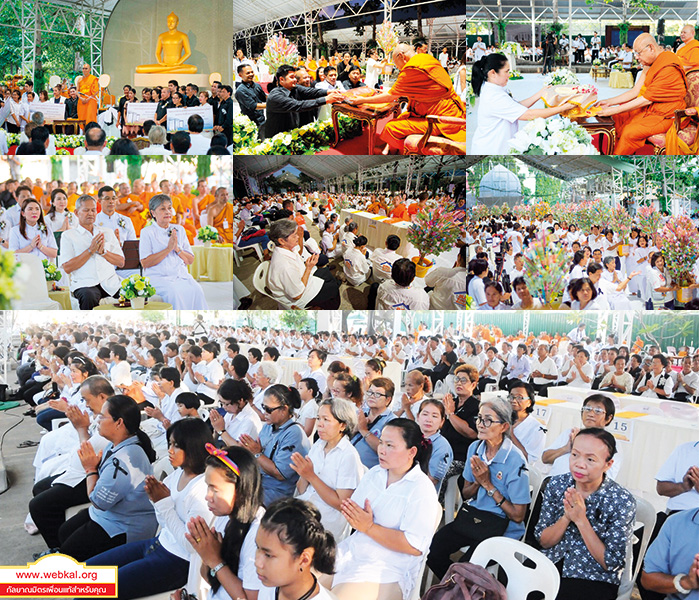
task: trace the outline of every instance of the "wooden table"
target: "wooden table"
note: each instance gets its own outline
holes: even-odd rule
[[[148,302],[143,309],[134,309],[131,307],[120,307],[116,305],[99,305],[94,307],[93,310],[172,310],[173,308],[172,304],[163,302]]]
[[[597,77],[606,78],[610,76],[610,69],[606,66],[594,66],[590,69],[589,74],[597,83]]]
[[[593,117],[591,118],[577,120],[577,123],[585,129],[592,136],[600,134],[604,137],[601,144],[601,153],[605,155],[612,155],[616,142],[616,133],[614,121],[608,117]]]
[[[395,117],[400,113],[400,101],[396,101],[389,103],[383,104],[380,109],[367,104],[356,106],[343,102],[333,104],[331,114],[335,136],[332,146],[334,147],[338,144],[340,140],[338,119],[340,114],[346,115],[359,120],[368,124],[368,155],[374,154],[374,135],[376,131],[377,122],[381,119],[391,114]],[[356,88],[345,93],[346,96],[366,96],[369,88],[363,87],[361,88]],[[374,91],[373,96],[379,92]]]
[[[68,119],[66,120],[58,120],[53,122],[53,128],[55,134],[65,134],[65,127],[71,127],[72,131],[70,135],[79,135],[81,131],[86,124],[86,120],[74,119]],[[61,131],[57,131],[60,126]]]

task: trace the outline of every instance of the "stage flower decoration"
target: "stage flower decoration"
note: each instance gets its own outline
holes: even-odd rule
[[[625,72],[625,70],[622,64],[623,63],[616,63],[612,65],[612,70],[615,71],[621,72]]]
[[[257,143],[258,129],[257,125],[247,117],[243,115],[238,115],[233,117],[233,142],[234,152],[239,148],[250,146]]]
[[[592,143],[592,137],[582,127],[566,118],[551,118],[547,120],[540,117],[531,121],[514,136],[509,143],[511,147],[509,154],[547,155],[567,154],[572,155],[593,155],[598,154]]]
[[[207,242],[216,241],[219,236],[217,229],[208,225],[207,225],[200,228],[197,233],[197,239],[203,242]]]
[[[598,66],[602,66],[602,63],[600,59],[596,59],[592,61],[592,66],[596,67]]]
[[[652,206],[645,206],[638,209],[637,214],[637,222],[641,232],[645,234],[651,239],[659,230],[663,222],[663,218],[656,208]]]
[[[609,211],[607,222],[608,221],[612,229],[617,233],[621,240],[627,243],[629,239],[630,232],[634,222],[633,218],[625,208],[619,205],[617,205]]]
[[[698,231],[690,218],[684,215],[670,218],[661,231],[661,252],[664,257],[667,268],[673,280],[681,287],[686,287],[692,282],[695,264],[698,258],[698,248],[699,240]]]
[[[24,275],[28,275],[28,270],[15,260],[15,257],[13,252],[0,249],[0,310],[8,310],[12,309],[12,301],[20,298],[23,284],[26,283]]]
[[[452,205],[439,205],[434,207],[425,208],[416,214],[407,234],[407,239],[419,252],[417,263],[420,266],[429,266],[426,256],[430,254],[439,255],[452,249],[462,236],[463,228],[461,220],[465,215],[464,211],[455,211]]]
[[[524,277],[532,296],[538,298],[546,308],[554,308],[555,302],[559,300],[565,288],[568,277],[568,268],[569,258],[566,250],[562,247],[556,247],[548,242],[546,234],[543,230],[525,252],[524,261]]]
[[[535,204],[529,206],[529,214],[531,219],[535,219],[542,220],[545,216],[551,212],[551,206],[545,201],[541,200]]]
[[[516,57],[520,57],[523,52],[522,47],[519,43],[515,42],[504,42],[497,47],[504,53],[510,54]],[[516,65],[510,65],[512,70]],[[513,72],[511,69],[511,76]]]
[[[376,37],[376,41],[387,57],[391,58],[391,54],[400,41],[393,25],[390,21],[384,21],[381,26],[377,30]]]
[[[269,39],[266,44],[261,58],[264,64],[268,66],[270,73],[274,75],[278,68],[283,65],[287,65],[296,66],[299,60],[299,55],[297,46],[281,34],[276,34]]]
[[[157,293],[155,289],[151,284],[149,278],[137,274],[133,274],[122,281],[120,291],[120,296],[127,300],[131,300],[137,297],[141,297],[148,298],[153,296]]]
[[[556,69],[548,75],[546,83],[553,86],[562,85],[579,85],[579,80],[575,73],[568,69],[561,67]]]
[[[62,278],[62,274],[60,270],[52,263],[51,263],[46,259],[42,259],[42,262],[44,269],[45,278],[47,282],[58,282]]]

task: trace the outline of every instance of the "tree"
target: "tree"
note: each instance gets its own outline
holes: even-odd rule
[[[141,312],[141,318],[145,321],[156,323],[163,322],[165,319],[165,315],[164,311],[154,310],[145,310]]]
[[[315,320],[308,311],[298,310],[284,310],[279,317],[281,324],[290,329],[302,330],[314,328]]]

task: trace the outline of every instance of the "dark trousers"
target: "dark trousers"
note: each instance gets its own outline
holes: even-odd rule
[[[312,276],[322,279],[324,283],[322,288],[319,292],[307,305],[317,307],[326,310],[338,310],[341,300],[339,290],[339,283],[327,268],[317,268]]]
[[[479,381],[477,385],[477,390],[480,394],[484,393],[485,389],[488,384],[496,384],[498,383],[495,379],[491,378],[479,378]]]
[[[56,419],[61,419],[66,417],[65,413],[52,408],[48,408],[37,413],[36,421],[38,425],[42,427],[48,431],[52,431],[52,421]]]
[[[45,386],[50,383],[50,381],[38,382],[34,380],[30,380],[18,391],[17,396],[21,396],[25,402],[31,406],[37,406],[34,397],[35,395],[42,391]]]
[[[36,369],[34,361],[19,366],[16,371],[17,378],[20,386],[24,386],[30,379],[33,374],[34,374]]]
[[[598,59],[599,57],[599,50],[597,49],[592,49],[591,53],[592,59],[592,61]]]
[[[84,509],[61,526],[58,533],[60,544],[60,552],[82,562],[96,555],[126,543],[126,533],[110,537],[101,526],[90,519],[88,509]]]
[[[547,389],[552,386],[554,382],[553,381],[543,384],[536,384],[532,383],[534,389],[537,395],[544,396],[548,395],[547,394]]]
[[[374,310],[376,306],[376,302],[378,289],[380,284],[375,282],[370,285],[368,293],[368,310]]]
[[[33,520],[44,540],[48,548],[57,548],[60,544],[58,534],[59,529],[65,522],[65,509],[88,502],[86,486],[86,478],[74,487],[61,484],[52,485],[53,481],[60,476],[56,476],[45,478],[36,483],[32,491],[34,497],[29,501],[29,511]]]
[[[436,532],[432,540],[427,560],[427,565],[438,578],[442,579],[452,563],[451,555],[464,546],[469,546],[468,551],[459,559],[459,563],[468,561],[477,545],[477,541],[472,540],[457,530],[453,522],[446,525]]]
[[[90,566],[118,566],[119,600],[126,600],[150,596],[183,587],[187,584],[189,563],[164,549],[156,538],[129,543],[112,549],[93,557],[86,562]]]
[[[604,582],[581,579],[567,578],[561,578],[559,590],[556,600],[590,600],[594,598],[596,600],[616,600],[619,586]]]
[[[552,71],[553,67],[553,56],[547,56],[544,60],[544,67],[543,71],[545,75]]]
[[[91,310],[98,305],[101,299],[110,296],[100,285],[76,289],[73,293],[74,297],[78,300],[80,306],[80,310]],[[117,298],[117,293],[113,297]]]

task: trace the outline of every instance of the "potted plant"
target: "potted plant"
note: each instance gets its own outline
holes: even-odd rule
[[[438,255],[448,251],[454,247],[457,241],[461,238],[463,229],[459,220],[464,216],[464,211],[454,211],[454,207],[450,205],[439,205],[433,208],[427,207],[416,214],[408,232],[407,239],[418,251],[419,255],[411,259],[416,265],[416,277],[424,278],[433,263],[425,257],[429,254]]]
[[[530,293],[541,301],[544,309],[557,309],[569,276],[568,270],[569,258],[566,250],[562,247],[557,247],[549,243],[544,230],[525,252],[524,261],[524,276]]]
[[[152,297],[156,292],[155,288],[151,285],[149,278],[141,276],[137,274],[133,274],[121,282],[120,295],[123,299],[130,301],[132,309],[140,310],[144,308],[146,299]]]
[[[213,241],[218,240],[219,236],[217,229],[208,225],[205,225],[199,229],[197,235],[197,239],[203,242],[205,247],[210,247]]]
[[[44,268],[44,272],[48,291],[50,292],[56,290],[56,282],[60,281],[62,277],[62,273],[54,264],[49,262],[47,259],[43,259],[42,262]]]
[[[677,301],[683,303],[689,302],[692,298],[690,285],[694,283],[692,274],[698,257],[698,232],[693,223],[687,216],[681,215],[670,219],[664,226],[661,232],[661,252],[664,257],[667,268],[673,280],[681,288],[676,291]]]

